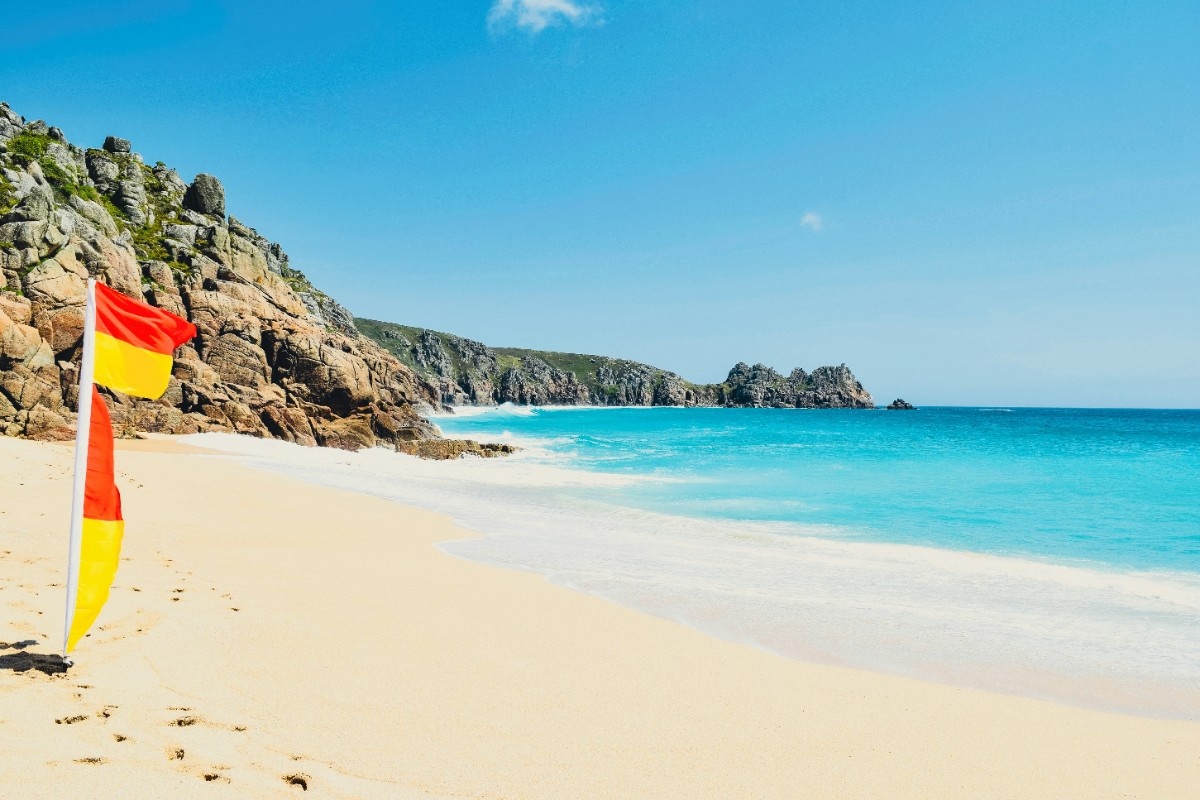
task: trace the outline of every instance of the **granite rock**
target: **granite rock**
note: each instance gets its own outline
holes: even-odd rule
[[[225,192],[217,178],[201,173],[189,187],[163,163],[148,168],[125,140],[109,136],[102,149],[78,149],[40,122],[28,123],[0,103],[0,139],[26,133],[47,138],[46,157],[31,161],[0,150],[0,174],[12,198],[0,210],[0,434],[68,439],[73,433],[86,280],[93,277],[124,293],[189,318],[199,329],[196,338],[177,352],[171,381],[163,397],[152,402],[105,391],[118,434],[144,430],[173,433],[225,430],[313,445],[355,448],[381,445],[411,449],[438,436],[421,411],[439,405],[438,389],[358,331],[349,312],[319,290],[290,263],[284,249],[235,219],[225,220]]]
[[[202,173],[197,175],[192,183],[187,189],[183,199],[184,206],[201,214],[223,217],[225,213],[225,192],[222,183],[212,175]]]
[[[103,144],[103,149],[108,152],[113,153],[118,153],[127,154],[131,152],[131,142],[127,139],[114,136],[107,136]]]

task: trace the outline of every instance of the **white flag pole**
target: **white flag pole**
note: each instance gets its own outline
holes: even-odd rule
[[[94,334],[96,323],[95,279],[89,278],[87,282],[87,290],[81,353],[73,490],[66,592],[66,604],[62,651],[64,663],[71,664],[67,657],[67,645],[73,620],[77,595],[82,543],[82,534],[93,387],[94,363]]]

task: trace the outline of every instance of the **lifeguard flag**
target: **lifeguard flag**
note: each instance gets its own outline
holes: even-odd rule
[[[96,388],[97,384],[131,395],[156,399],[165,391],[171,374],[174,349],[194,336],[197,329],[187,320],[119,293],[89,279],[80,371],[78,427],[75,454],[75,473],[69,556],[63,654],[64,660],[94,623],[107,599],[118,565],[124,529],[120,495],[115,483],[113,430],[106,404]]]
[[[114,439],[108,410],[97,389],[92,386],[91,415],[88,434],[85,489],[81,526],[81,545],[74,589],[74,600],[70,607],[65,653],[69,653],[92,625],[106,601],[116,572],[124,528],[120,495],[115,483],[114,456]],[[70,587],[67,598],[71,600]]]
[[[95,322],[95,383],[134,396],[156,399],[166,390],[171,373],[174,351],[182,344],[195,336],[197,328],[187,320],[124,295],[98,282],[95,286],[96,315]]]

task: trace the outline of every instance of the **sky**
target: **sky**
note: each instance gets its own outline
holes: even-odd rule
[[[357,315],[458,333],[490,344],[614,355],[666,367],[694,381],[719,381],[738,360],[790,369],[846,362],[880,403],[901,396],[919,405],[1200,407],[1200,5],[1193,2],[828,3],[712,0],[425,0],[323,3],[215,0],[70,1],[5,8],[5,37],[0,49],[0,97],[21,114],[61,127],[73,143],[97,147],[109,133],[129,138],[150,163],[162,159],[188,179],[207,171],[224,181],[229,212],[284,247],[295,266]]]

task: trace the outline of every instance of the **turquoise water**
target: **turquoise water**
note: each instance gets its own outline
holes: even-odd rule
[[[933,408],[910,412],[729,409],[563,409],[504,407],[466,410],[436,420],[446,434],[524,445],[513,458],[429,462],[380,449],[352,453],[208,433],[196,441],[250,464],[305,480],[439,511],[481,535],[440,543],[440,549],[458,557],[518,570],[734,641],[800,660],[855,667],[1111,710],[1200,721],[1200,412]]]
[[[532,446],[535,459],[591,471],[667,479],[577,490],[594,498],[667,514],[714,519],[781,522],[820,527],[821,535],[842,539],[908,544],[1115,568],[1200,572],[1200,411],[1035,409],[925,408],[911,412],[844,410],[709,409],[537,409],[504,407],[483,413],[439,417],[437,423],[448,435],[510,440]]]

